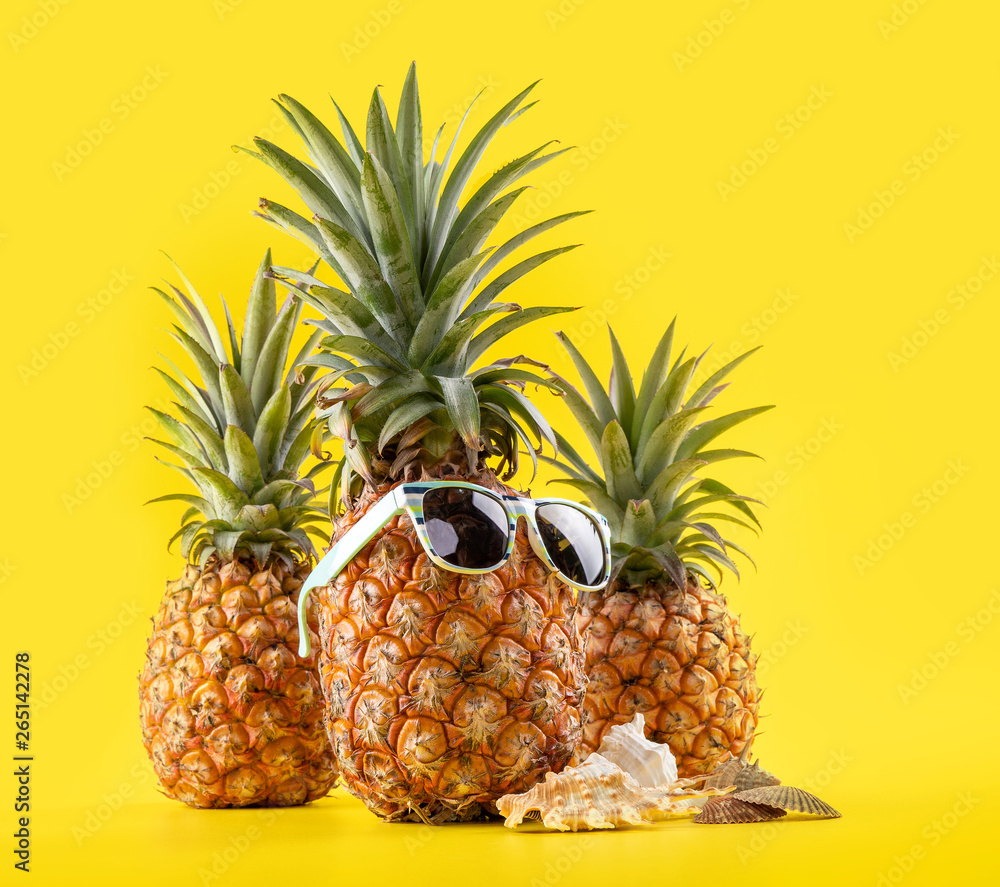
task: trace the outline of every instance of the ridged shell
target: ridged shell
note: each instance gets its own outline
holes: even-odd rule
[[[505,795],[496,802],[507,827],[516,827],[525,819],[540,819],[544,827],[565,831],[606,828],[613,828],[622,824],[635,824],[691,816],[697,809],[684,804],[685,799],[718,795],[715,791],[699,791],[692,788],[700,779],[683,780],[653,788],[644,788],[616,765],[595,752],[578,766],[569,768],[558,774],[548,772],[544,780],[525,793]]]
[[[706,788],[724,788],[730,786],[735,785],[736,776],[742,771],[743,767],[738,759],[731,759],[718,767],[710,773],[705,783]]]
[[[734,797],[717,797],[708,800],[693,821],[700,824],[726,824],[760,822],[776,819],[786,815],[786,811],[776,807],[748,802]]]
[[[802,812],[822,817],[837,818],[842,817],[839,812],[814,795],[801,789],[789,786],[778,785],[774,786],[764,786],[739,792],[732,797],[753,803],[779,807],[787,811]]]
[[[618,766],[621,770],[630,775],[642,786],[651,788],[675,782],[678,778],[676,761],[668,745],[649,741],[644,734],[645,721],[643,713],[638,713],[631,722],[613,727],[606,732],[597,753]]]
[[[760,767],[759,760],[750,765],[749,758],[751,743],[747,741],[739,758],[730,759],[711,773],[705,783],[705,788],[724,788],[735,785],[738,791],[747,790],[761,786],[779,785],[781,780]]]
[[[738,791],[743,791],[759,787],[780,785],[781,781],[771,773],[762,769],[757,761],[752,766],[743,768],[736,775],[734,783]]]

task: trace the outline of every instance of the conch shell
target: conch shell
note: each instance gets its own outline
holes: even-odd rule
[[[676,782],[678,778],[676,761],[668,745],[647,740],[644,730],[645,722],[643,713],[638,713],[631,722],[615,726],[606,732],[597,753],[634,778],[640,786],[651,788]]]
[[[516,827],[526,818],[540,819],[546,828],[575,832],[584,829],[612,828],[624,824],[637,824],[672,818],[688,817],[698,810],[684,803],[687,799],[720,795],[720,791],[699,791],[692,787],[703,781],[704,777],[681,780],[651,788],[641,787],[633,777],[599,754],[593,753],[579,766],[569,768],[558,774],[548,772],[544,780],[525,793],[504,795],[496,803],[507,827]]]

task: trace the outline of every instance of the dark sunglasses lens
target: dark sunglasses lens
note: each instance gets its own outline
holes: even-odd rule
[[[509,537],[509,523],[507,513],[499,501],[485,494],[463,486],[429,490],[423,494],[423,514],[424,524],[434,553],[451,565],[471,569],[489,569],[497,565],[505,555]]]
[[[536,520],[542,540],[549,555],[559,570],[570,580],[585,586],[596,586],[603,583],[606,568],[603,535],[601,530],[595,521],[583,512],[570,506],[559,504],[543,504],[536,509]]]

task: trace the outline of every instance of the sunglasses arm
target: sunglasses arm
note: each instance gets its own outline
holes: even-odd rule
[[[397,495],[398,488],[394,488],[377,503],[326,553],[307,578],[299,591],[298,608],[299,642],[299,656],[306,659],[311,653],[310,635],[306,614],[308,597],[312,590],[332,582],[361,549],[368,543],[377,532],[403,510],[402,497]]]

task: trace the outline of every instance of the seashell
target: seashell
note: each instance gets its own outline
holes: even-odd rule
[[[651,788],[675,782],[678,778],[676,760],[668,745],[649,741],[644,734],[645,721],[643,713],[637,713],[631,722],[612,727],[605,733],[597,753],[630,775],[642,786]]]
[[[740,760],[734,758],[715,768],[708,777],[705,783],[705,788],[723,788],[735,785],[737,775],[743,770],[743,765]]]
[[[545,827],[565,831],[616,827],[623,824],[639,824],[663,819],[686,817],[696,812],[696,808],[683,805],[686,799],[719,795],[719,791],[701,791],[694,788],[703,778],[682,780],[652,788],[641,787],[633,777],[599,754],[593,753],[579,766],[568,768],[558,774],[548,772],[543,780],[524,793],[504,795],[496,803],[507,827],[516,827],[525,819],[539,819]]]
[[[749,760],[751,741],[746,741],[739,758],[732,758],[714,770],[706,781],[704,788],[724,788],[728,786],[736,786],[737,792],[762,786],[779,785],[781,781],[772,774],[760,767],[759,760],[750,765]]]
[[[737,791],[743,791],[759,787],[780,785],[780,780],[772,774],[760,767],[759,760],[752,765],[741,769],[736,775],[734,781]]]
[[[721,824],[744,823],[768,821],[782,817],[786,815],[786,811],[780,808],[746,801],[730,796],[710,798],[702,808],[700,813],[694,818],[693,822],[701,824]]]
[[[843,815],[814,795],[801,789],[782,785],[772,785],[759,787],[736,793],[733,797],[743,801],[778,807],[784,810],[806,813],[821,817],[838,818]]]

